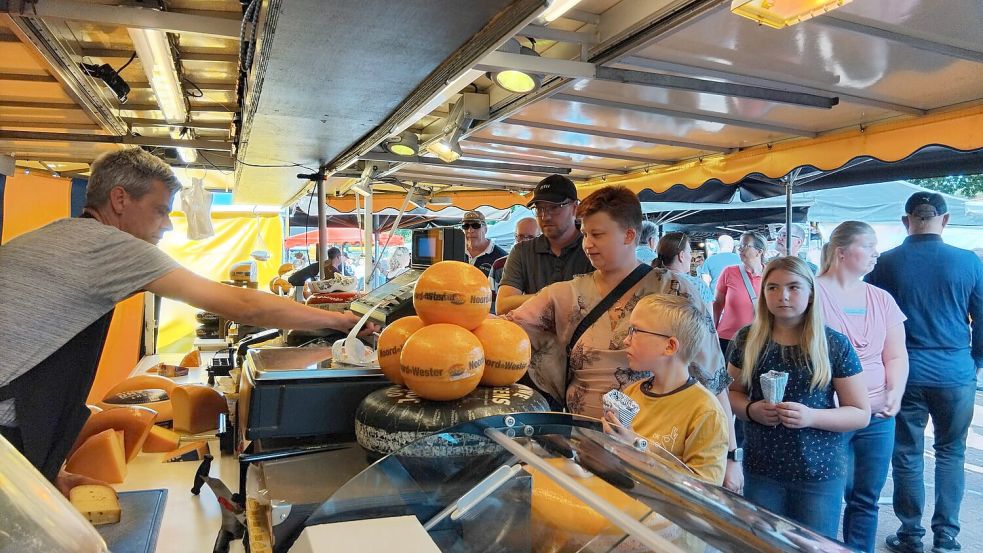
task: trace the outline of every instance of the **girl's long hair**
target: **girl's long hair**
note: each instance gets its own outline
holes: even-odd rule
[[[836,255],[836,248],[847,248],[855,241],[858,236],[865,235],[875,235],[875,231],[869,224],[858,221],[845,221],[837,226],[833,231],[827,243],[822,248],[821,266],[818,274],[823,275],[831,270]]]
[[[768,263],[763,273],[761,289],[754,319],[749,329],[745,344],[741,380],[747,390],[751,390],[754,372],[759,360],[764,355],[766,347],[774,347],[769,342],[773,331],[774,317],[769,310],[765,298],[769,277],[777,270],[784,270],[796,275],[808,283],[810,288],[810,298],[804,314],[798,345],[801,358],[791,360],[808,368],[812,375],[810,383],[811,389],[825,388],[831,381],[831,370],[822,309],[817,305],[815,281],[811,270],[803,260],[793,256],[776,257]]]

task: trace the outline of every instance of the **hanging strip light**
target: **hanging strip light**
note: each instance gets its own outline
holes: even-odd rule
[[[773,28],[779,29],[794,25],[811,18],[828,12],[847,4],[852,0],[731,0],[731,10],[734,14],[744,17]]]
[[[580,0],[552,0],[544,11],[539,17],[547,23],[552,22],[562,16],[580,2]]]
[[[160,109],[167,122],[176,124],[185,123],[187,116],[187,108],[169,43],[165,32],[151,29],[138,29],[130,28],[129,33],[136,52],[144,69]]]

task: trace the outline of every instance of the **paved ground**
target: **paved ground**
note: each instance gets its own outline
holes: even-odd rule
[[[962,546],[962,551],[968,553],[983,552],[983,391],[977,391],[974,419],[968,438],[965,469],[966,473],[966,490],[960,514],[961,532],[957,538]],[[893,512],[891,501],[893,489],[893,481],[890,476],[882,494],[878,531],[878,553],[887,553],[889,549],[883,544],[886,536],[896,531],[899,523]],[[928,533],[925,540],[926,552],[930,551],[932,544],[930,521],[934,506],[934,452],[932,448],[931,423],[930,421],[925,450],[927,504],[925,510],[923,524]]]

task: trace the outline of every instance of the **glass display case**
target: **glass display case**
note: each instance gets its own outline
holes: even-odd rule
[[[638,440],[631,444],[603,432],[598,420],[559,413],[523,413],[504,416],[494,416],[464,423],[430,437],[425,448],[440,447],[444,455],[437,457],[422,452],[417,442],[376,462],[343,485],[311,514],[303,526],[414,515],[441,552],[601,552],[656,551],[661,552],[746,551],[845,552],[851,549],[753,505],[732,492],[697,480],[683,464],[657,445]],[[277,544],[277,551],[287,551],[290,539]]]

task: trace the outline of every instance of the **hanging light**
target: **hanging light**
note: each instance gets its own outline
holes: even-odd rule
[[[540,16],[547,23],[552,22],[562,16],[580,2],[580,0],[552,0]]]
[[[459,144],[459,139],[453,135],[442,137],[428,145],[427,150],[435,155],[440,159],[446,163],[451,163],[458,160],[463,154]],[[459,133],[453,133],[456,135]]]
[[[484,94],[470,93],[463,93],[458,102],[454,104],[438,139],[430,141],[426,146],[427,150],[446,163],[451,163],[459,159],[463,154],[459,142],[462,135],[470,126],[473,121],[487,119],[489,115],[489,96]]]
[[[753,20],[760,24],[779,29],[794,25],[811,18],[828,12],[847,4],[852,0],[731,0],[731,11],[735,14]]]
[[[136,52],[143,66],[150,85],[157,100],[158,106],[168,123],[184,123],[187,117],[187,108],[179,80],[174,59],[172,55],[166,33],[158,30],[129,28],[129,33]]]
[[[510,92],[523,94],[536,90],[541,86],[543,77],[539,74],[527,72],[515,69],[503,69],[489,74],[490,79],[499,86]],[[500,50],[501,52],[539,57],[538,53],[532,48],[521,46],[517,39],[511,38]]]
[[[391,153],[402,156],[414,156],[418,154],[419,150],[419,140],[416,134],[410,131],[404,131],[397,136],[388,139],[385,144],[385,148]]]

